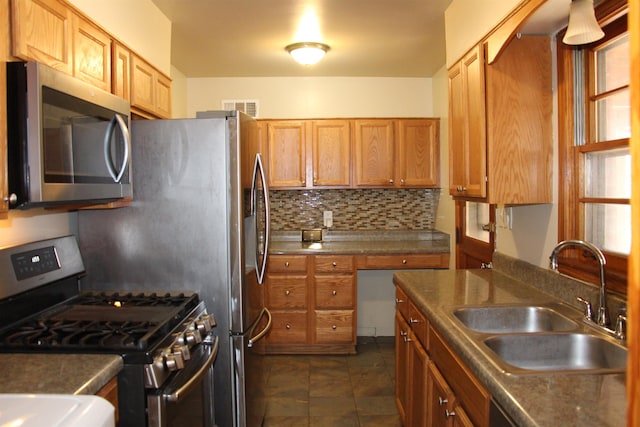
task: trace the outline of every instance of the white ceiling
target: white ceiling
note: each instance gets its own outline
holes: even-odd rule
[[[444,11],[452,0],[178,0],[152,0],[155,5],[172,21],[172,64],[188,77],[326,76],[422,77],[430,77],[445,64]],[[321,41],[332,47],[320,64],[305,67],[294,62],[284,49],[286,45],[301,41]],[[321,40],[296,40],[299,24],[309,7],[316,13]]]
[[[151,0],[172,21],[172,64],[188,77],[239,77],[306,76],[432,77],[445,63],[445,50],[444,11],[453,0],[175,0]],[[547,0],[520,30],[525,34],[552,34],[567,24],[570,0]],[[294,62],[284,49],[286,45],[301,41],[321,41],[332,47],[321,63],[311,66],[302,66]],[[319,35],[315,40],[302,40],[297,35],[302,17],[310,11],[316,16]]]

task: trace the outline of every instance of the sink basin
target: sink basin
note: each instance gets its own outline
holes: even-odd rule
[[[588,371],[594,373],[607,373],[622,372],[626,371],[627,349],[607,339],[594,335],[578,333],[545,333],[541,334],[526,334],[500,335],[487,338],[483,342],[496,356],[508,366],[502,366],[506,372],[518,373],[548,371]]]
[[[464,307],[454,310],[453,314],[463,325],[472,330],[484,333],[508,333],[562,331],[569,331],[577,328],[577,323],[566,317],[555,310],[544,306],[512,305],[514,306],[468,307]]]

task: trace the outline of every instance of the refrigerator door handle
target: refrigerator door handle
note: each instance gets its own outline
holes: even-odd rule
[[[264,337],[271,328],[272,322],[272,316],[268,308],[264,307],[261,314],[259,318],[262,318],[265,314],[267,317],[267,323],[263,329],[258,333],[249,338],[247,346],[250,348],[257,342]],[[253,329],[252,332],[253,334]]]
[[[253,172],[253,176],[251,196],[251,210],[252,214],[256,214],[256,221],[255,219],[256,231],[256,258],[257,262],[256,269],[258,284],[263,284],[268,255],[270,228],[270,215],[269,196],[266,176],[261,158],[261,154],[257,152]],[[258,178],[262,184],[261,188],[264,202],[264,221],[265,219],[264,247],[261,254],[260,235],[258,228],[259,224],[259,219],[256,212],[257,202],[255,192]]]

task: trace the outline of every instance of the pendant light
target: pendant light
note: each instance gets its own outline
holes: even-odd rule
[[[563,38],[564,43],[570,45],[578,45],[587,44],[598,40],[605,36],[596,19],[593,0],[572,0],[570,7],[568,28]]]
[[[299,42],[301,43],[296,43],[286,46],[285,49],[297,62],[303,65],[312,65],[318,63],[324,56],[326,52],[330,49],[328,45],[316,42]]]

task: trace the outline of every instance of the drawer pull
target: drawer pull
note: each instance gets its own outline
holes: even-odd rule
[[[414,341],[407,336],[406,334],[403,338],[403,340],[405,343],[409,343]]]
[[[400,299],[396,298],[395,300],[396,304],[406,303],[405,302],[405,300]]]
[[[284,293],[287,297],[288,296],[290,295],[290,291],[289,290],[285,290]]]
[[[443,399],[443,398],[439,396],[438,398],[438,402],[440,406],[442,406],[448,403],[448,399]]]
[[[287,323],[285,326],[285,328],[289,330],[290,328],[291,330],[291,325]]]
[[[405,259],[404,259],[401,261],[403,262],[401,263],[406,265],[407,264],[407,260]]]
[[[410,318],[409,322],[413,324],[418,323],[421,321],[418,319]]]
[[[335,330],[337,329],[337,326],[336,325],[332,325],[332,329]]]
[[[290,264],[289,264],[288,260],[287,263],[286,261],[284,265],[286,269],[287,268],[288,268]]]
[[[455,412],[456,411],[450,411],[447,409],[445,409],[445,417],[448,418],[452,417],[456,415]]]
[[[332,265],[334,268],[337,267],[337,263],[335,262],[336,261],[332,262]]]
[[[336,296],[337,295],[337,291],[335,290],[333,290],[332,293],[333,296]]]

